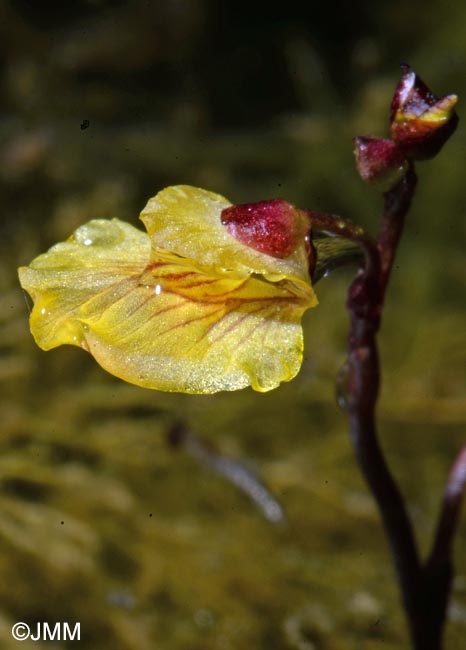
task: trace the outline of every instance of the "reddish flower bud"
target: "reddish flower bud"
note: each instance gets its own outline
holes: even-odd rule
[[[228,232],[242,243],[253,249],[274,257],[283,259],[291,255],[300,241],[306,235],[306,226],[298,210],[292,205],[282,199],[274,199],[250,204],[232,206],[223,210],[221,216],[222,224],[226,226]]]
[[[391,132],[392,138],[403,150],[407,157],[418,160],[430,159],[437,154],[456,128],[459,119],[454,109],[458,96],[451,94],[438,99],[413,70],[408,65],[402,66],[404,74],[395,91],[390,110]]]
[[[409,163],[406,157],[396,143],[391,140],[372,137],[362,137],[360,136],[353,139],[355,146],[354,152],[356,159],[357,170],[364,181],[373,185],[378,189],[384,192],[388,191],[394,187],[401,179],[408,169]]]

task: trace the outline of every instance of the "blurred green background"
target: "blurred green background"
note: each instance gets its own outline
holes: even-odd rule
[[[120,217],[134,224],[147,199],[168,184],[189,183],[218,192],[239,203],[281,196],[300,206],[342,213],[375,232],[382,199],[359,180],[354,170],[351,138],[358,134],[386,135],[388,105],[403,61],[411,63],[437,94],[458,92],[460,117],[466,95],[466,5],[461,2],[386,2],[287,3],[274,13],[268,3],[167,0],[163,2],[84,0],[66,3],[14,0],[0,3],[0,186],[2,206],[0,252],[0,649],[17,648],[9,629],[15,621],[81,622],[81,648],[124,650],[234,650],[238,648],[316,650],[376,650],[408,647],[394,579],[379,519],[352,456],[345,418],[335,405],[335,376],[344,359],[347,324],[344,302],[351,272],[337,272],[317,285],[321,305],[304,318],[306,353],[301,374],[292,382],[264,396],[250,391],[206,397],[162,394],[127,385],[102,371],[91,357],[74,347],[44,353],[36,348],[28,329],[28,312],[15,270],[92,218]],[[466,140],[464,123],[436,160],[419,165],[419,188],[405,231],[388,298],[380,344],[385,378],[379,412],[382,445],[405,493],[423,551],[427,550],[446,474],[466,432],[465,188]],[[246,496],[181,450],[170,449],[165,432],[181,414],[195,432],[254,469],[283,504],[288,523],[277,527],[268,522]],[[466,637],[466,528],[464,516],[456,547],[457,573],[449,616],[446,650],[459,650]],[[47,645],[25,640],[23,650]],[[54,644],[55,648],[75,647],[76,642]]]

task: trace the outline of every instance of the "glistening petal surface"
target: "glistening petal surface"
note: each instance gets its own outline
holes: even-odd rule
[[[170,252],[151,250],[150,236],[118,220],[95,220],[78,229],[72,238],[35,259],[30,266],[20,269],[20,283],[31,295],[35,303],[31,318],[31,329],[39,346],[48,349],[67,343],[80,346],[89,351],[106,370],[125,380],[147,388],[193,393],[211,393],[223,390],[233,390],[249,386],[265,392],[296,376],[302,360],[302,334],[300,319],[306,309],[317,304],[311,285],[303,282],[270,282],[262,277],[235,271],[219,272]]]

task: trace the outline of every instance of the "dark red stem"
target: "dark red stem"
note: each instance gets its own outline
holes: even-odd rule
[[[433,546],[429,560],[430,565],[440,565],[450,561],[452,553],[453,540],[457,527],[462,503],[466,486],[466,443],[459,453],[453,465],[447,482]]]
[[[415,191],[417,179],[412,165],[399,184],[392,190],[384,194],[384,211],[377,241],[377,246],[380,257],[380,294],[379,299],[383,307],[383,302],[394,259],[399,241],[403,230],[405,217],[410,207],[413,195]]]
[[[427,614],[432,618],[431,633],[434,638],[438,639],[438,647],[441,648],[441,641],[443,625],[446,617],[449,597],[454,573],[453,560],[453,543],[459,520],[466,484],[466,444],[459,453],[452,467],[446,486],[431,552],[425,565],[423,574],[424,604]]]
[[[452,577],[452,544],[466,482],[466,445],[452,469],[445,494],[432,553],[424,565],[420,559],[412,526],[402,495],[389,469],[378,440],[376,425],[376,405],[379,393],[380,375],[376,336],[379,328],[385,295],[397,248],[403,229],[405,217],[409,209],[417,181],[412,165],[399,184],[384,195],[384,208],[380,230],[376,243],[360,228],[331,215],[306,211],[313,227],[346,237],[361,244],[366,254],[366,266],[358,272],[348,294],[347,305],[350,316],[350,329],[348,343],[348,359],[340,379],[345,385],[340,387],[345,395],[344,408],[348,413],[352,443],[363,474],[379,508],[390,545],[414,650],[441,650],[442,636]]]
[[[446,493],[436,539],[430,559],[425,565],[421,563],[411,522],[402,496],[386,462],[377,437],[375,409],[379,390],[380,374],[376,338],[388,283],[397,248],[403,229],[405,216],[409,209],[416,185],[415,173],[412,166],[398,185],[384,195],[384,210],[377,243],[380,264],[378,273],[374,275],[368,270],[364,273],[359,273],[349,291],[347,304],[350,315],[350,325],[347,385],[347,408],[353,445],[363,473],[379,507],[387,534],[397,574],[414,650],[440,650],[452,575],[451,551],[453,535],[466,478],[466,450],[455,466]]]

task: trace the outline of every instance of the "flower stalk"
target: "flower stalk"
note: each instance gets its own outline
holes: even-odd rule
[[[457,114],[446,111],[442,114],[441,129],[432,118],[432,111],[439,111],[447,102],[449,111],[457,100],[454,96],[437,100],[411,69],[405,67],[403,78],[396,90],[391,109],[393,142],[364,138],[355,138],[357,166],[362,179],[371,183],[380,176],[387,178],[386,170],[396,158],[397,149],[402,150],[409,162],[400,181],[383,193],[384,207],[372,263],[359,271],[348,292],[347,305],[350,316],[350,328],[348,340],[348,357],[343,375],[345,399],[343,405],[348,414],[352,444],[362,472],[378,506],[389,542],[414,650],[440,650],[453,572],[452,561],[452,543],[466,481],[466,447],[461,451],[448,481],[432,551],[426,562],[421,561],[412,525],[403,497],[389,468],[378,439],[376,423],[376,406],[379,393],[380,375],[377,339],[386,291],[398,246],[417,183],[413,160],[430,157],[440,149],[457,124]],[[371,148],[367,154],[367,142]]]

